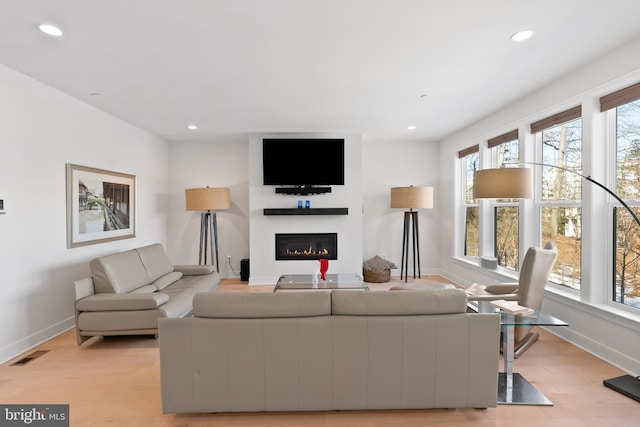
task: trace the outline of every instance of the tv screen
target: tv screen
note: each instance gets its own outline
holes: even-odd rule
[[[344,185],[344,139],[263,139],[263,185],[283,185],[302,186],[325,185]]]

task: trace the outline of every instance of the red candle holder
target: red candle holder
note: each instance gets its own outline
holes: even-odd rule
[[[326,273],[328,270],[329,264],[329,260],[327,259],[320,259],[319,262],[320,262],[320,266],[321,280],[326,280]]]

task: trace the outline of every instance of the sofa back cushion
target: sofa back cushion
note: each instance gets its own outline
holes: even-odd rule
[[[463,290],[455,289],[445,289],[441,290],[409,290],[400,292],[396,291],[376,291],[370,292],[341,290],[332,292],[332,315],[377,316],[447,314],[462,313],[466,312],[467,298],[466,294]]]
[[[152,282],[168,273],[173,272],[174,268],[161,244],[154,244],[134,249],[137,251],[144,266],[147,270],[149,277],[149,282]]]
[[[238,293],[208,292],[195,294],[193,305],[193,317],[208,318],[228,318],[235,319],[311,317],[320,316],[327,316],[331,314],[331,293],[322,291],[320,292],[284,292],[274,293],[270,292]]]
[[[141,261],[139,254],[135,249],[104,256],[94,259],[90,263],[90,270],[93,278],[95,291],[97,293],[125,293],[141,287],[150,283],[149,273]]]

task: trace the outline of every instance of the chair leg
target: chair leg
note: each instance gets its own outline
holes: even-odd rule
[[[514,358],[518,359],[517,358],[523,353],[532,345],[536,342],[539,337],[539,334],[535,332],[530,332],[524,339],[517,343],[514,349]]]

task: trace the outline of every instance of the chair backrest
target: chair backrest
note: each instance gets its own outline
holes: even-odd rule
[[[543,302],[544,292],[548,279],[558,255],[557,247],[553,241],[549,241],[543,248],[530,247],[525,255],[520,271],[518,291],[519,299],[517,304],[540,310]],[[529,333],[533,328],[532,326],[520,326],[515,328],[515,342],[517,343],[526,338]]]
[[[536,309],[541,309],[544,294],[544,290],[553,267],[558,256],[558,251],[554,241],[549,241],[543,248],[531,247],[528,250],[521,266],[518,290],[519,298],[519,304],[525,306]]]

